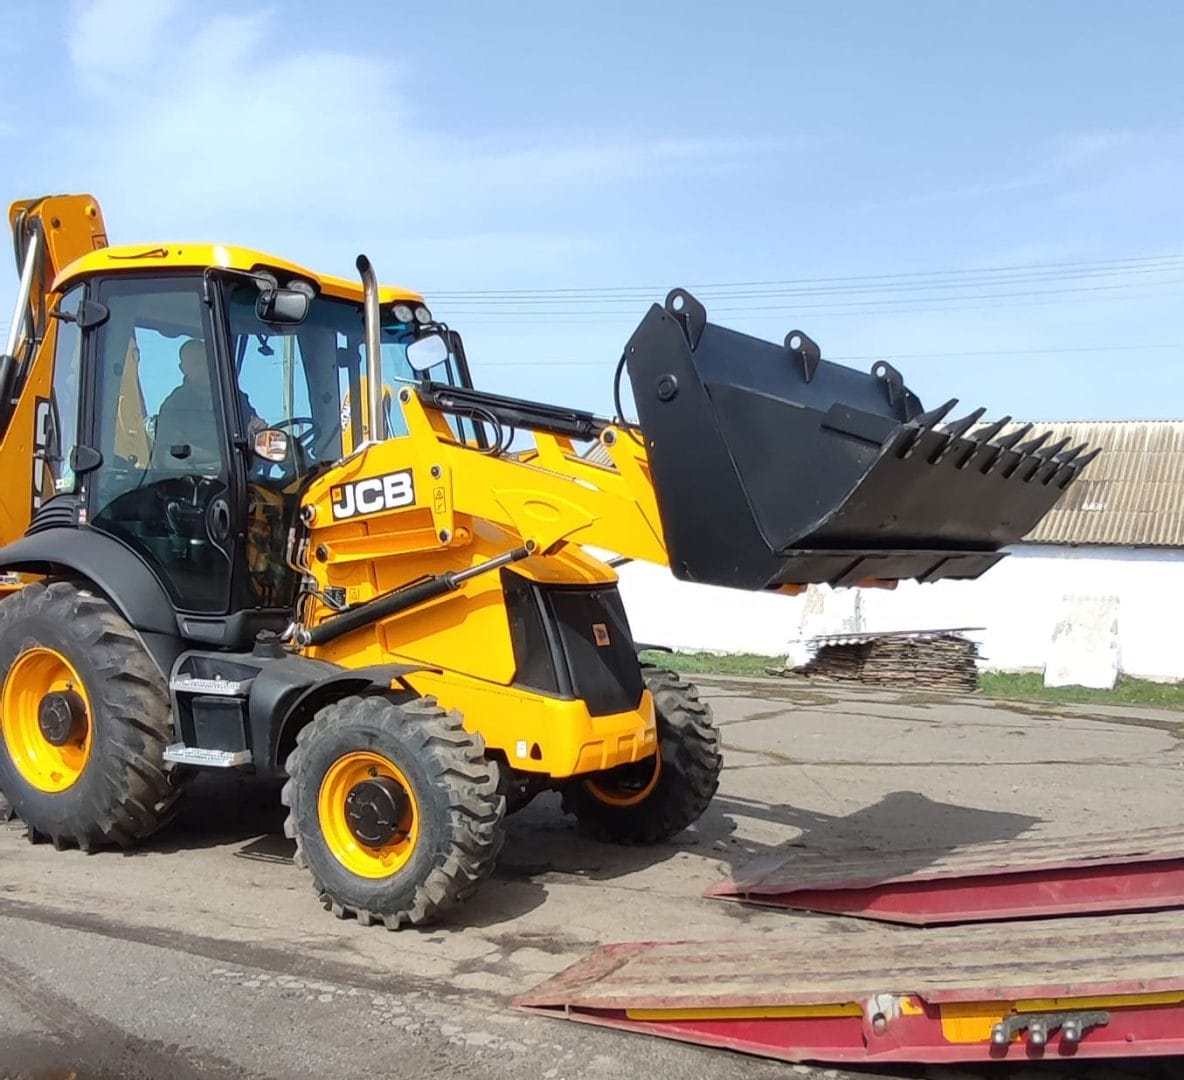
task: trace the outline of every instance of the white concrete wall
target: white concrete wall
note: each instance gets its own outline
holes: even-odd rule
[[[678,582],[663,568],[634,563],[620,568],[621,586],[636,639],[688,650],[790,654],[796,642],[819,633],[984,627],[978,638],[985,667],[1009,670],[1044,670],[1054,630],[1078,597],[1118,597],[1119,663],[1124,674],[1158,680],[1184,680],[1184,637],[1180,616],[1184,603],[1184,550],[1030,545],[1012,549],[1011,555],[981,578],[973,582],[903,583],[894,590],[833,590],[813,587],[800,597],[751,594]]]

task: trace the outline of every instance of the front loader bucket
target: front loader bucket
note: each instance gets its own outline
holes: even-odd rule
[[[672,571],[682,579],[753,590],[793,584],[828,583],[836,586],[904,579],[977,578],[1004,556],[1000,549],[1021,539],[1041,520],[1097,451],[1047,442],[1050,436],[1010,422],[983,423],[981,409],[960,420],[943,422],[956,400],[927,413],[890,364],[877,363],[869,375],[822,359],[817,346],[798,330],[781,346],[708,323],[703,305],[683,290],[674,290],[662,305],[651,308],[626,347],[626,362],[649,455]]]

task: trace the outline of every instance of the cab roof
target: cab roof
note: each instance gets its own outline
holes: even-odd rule
[[[316,283],[322,292],[330,296],[361,302],[363,298],[361,281],[320,274],[284,259],[242,247],[217,244],[180,244],[128,245],[99,248],[76,259],[61,270],[53,284],[54,291],[60,292],[76,280],[95,274],[173,269],[201,269],[216,267],[246,271],[269,270],[298,276]],[[385,304],[401,300],[417,303],[424,302],[421,294],[401,287],[380,285],[380,303]]]

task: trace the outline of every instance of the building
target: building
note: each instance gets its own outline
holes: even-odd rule
[[[813,586],[797,598],[742,593],[675,581],[667,569],[631,563],[621,569],[621,586],[637,639],[681,649],[795,655],[814,634],[974,627],[985,666],[996,669],[1041,671],[1062,660],[1066,641],[1086,642],[1086,651],[1108,655],[1120,673],[1161,681],[1184,680],[1184,653],[1179,619],[1184,600],[1184,421],[1137,422],[1107,421],[1040,424],[1062,437],[1104,450],[1034,531],[985,576],[973,582],[901,583],[895,590],[838,590]]]

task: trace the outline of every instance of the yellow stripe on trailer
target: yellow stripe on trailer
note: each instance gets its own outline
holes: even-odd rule
[[[947,1041],[957,1044],[965,1044],[990,1041],[994,1026],[1012,1016],[1020,1014],[1088,1010],[1105,1010],[1140,1007],[1178,1005],[1184,1003],[1184,992],[1119,995],[1106,997],[1082,997],[1020,1000],[1013,1002],[982,1002],[943,1004],[939,1007],[943,1034]]]
[[[855,1003],[824,1005],[727,1007],[690,1009],[638,1009],[626,1010],[627,1017],[632,1020],[661,1022],[668,1021],[761,1019],[816,1019],[855,1016],[863,1016],[863,1009]]]

